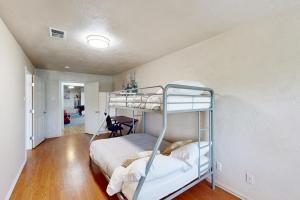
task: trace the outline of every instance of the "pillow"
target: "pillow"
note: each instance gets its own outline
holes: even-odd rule
[[[123,162],[122,166],[126,168],[127,167],[133,162],[136,160],[141,159],[139,158],[149,157],[151,156],[153,151],[142,151],[144,152],[140,152],[135,154]],[[158,151],[157,154],[160,154],[160,151]]]
[[[127,173],[127,171],[125,167],[119,166],[114,171],[111,177],[108,185],[106,191],[108,194],[109,195],[111,196],[121,191],[121,190],[123,183],[123,178]]]
[[[199,95],[203,93],[203,91],[187,89],[171,88],[168,90],[168,94],[174,94],[191,95]],[[206,87],[203,84],[195,81],[181,80],[177,81],[175,81],[170,83],[170,84],[185,85],[199,87]],[[159,89],[157,92],[157,94],[162,94],[162,89]]]
[[[176,149],[180,147],[193,142],[193,140],[181,140],[183,141],[178,141],[170,144],[164,149],[163,154],[166,155],[170,155],[171,152]]]
[[[198,142],[195,142],[188,144],[176,149],[175,150],[171,152],[170,157],[176,158],[186,162],[187,163],[191,166],[195,165],[197,163],[199,156]],[[201,157],[208,153],[209,149],[208,143],[207,141],[203,141],[201,142],[200,143],[200,147],[204,147],[200,150],[200,157]],[[205,147],[203,146],[207,146]]]
[[[155,157],[147,177],[147,181],[153,180],[166,176],[179,170],[185,171],[191,168],[191,167],[184,162],[178,159],[170,157],[171,156],[165,156],[160,154]],[[128,171],[127,175],[124,176],[123,179],[126,182],[134,182],[138,181],[141,177],[145,176],[145,171],[147,163],[148,163],[149,157],[145,157],[137,160],[133,162],[126,168]]]

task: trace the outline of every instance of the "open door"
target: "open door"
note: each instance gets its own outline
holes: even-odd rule
[[[100,124],[98,125],[100,126],[99,133],[104,133],[108,132],[106,130],[106,121],[104,126],[103,124],[101,127],[101,123],[105,120],[106,120],[106,118],[104,114],[104,112],[109,112],[105,109],[107,109],[107,103],[108,93],[106,92],[100,92],[99,95],[99,109],[100,113],[99,120]],[[108,114],[111,116],[115,116],[113,115],[112,114],[112,110],[114,109],[110,109],[110,113]]]
[[[99,119],[100,121],[100,114],[104,114],[99,112],[99,82],[89,82],[91,83],[86,83],[84,87],[85,93],[85,132],[90,134],[94,134],[98,131],[100,124]]]
[[[45,113],[46,115],[45,106],[45,85],[44,80],[37,76],[34,76],[34,86],[33,93],[34,99],[33,97],[34,104],[33,102],[34,112],[34,128],[32,142],[33,140],[33,148],[34,148],[42,142],[45,138]]]

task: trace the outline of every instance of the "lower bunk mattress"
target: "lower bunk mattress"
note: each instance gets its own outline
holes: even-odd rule
[[[130,135],[121,137],[97,140],[92,142],[90,148],[90,157],[100,168],[107,177],[111,177],[114,171],[117,167],[121,166],[124,161],[134,154],[144,151],[152,150],[158,138],[145,133],[137,133]],[[198,177],[198,165],[196,165],[187,171],[177,171],[161,178],[145,182],[139,195],[139,200],[152,200],[161,199],[186,185]],[[128,200],[132,199],[137,186],[138,182],[125,182],[122,186],[122,192]],[[201,161],[202,165],[200,170],[202,175],[208,171],[209,165],[209,160],[206,156],[202,156]],[[163,141],[160,148],[161,151],[170,143],[166,141]]]
[[[107,176],[111,177],[113,172],[117,167],[123,165],[121,164],[131,156],[137,153],[144,151],[149,151],[153,150],[153,148],[158,138],[149,134],[143,133],[136,133],[125,136],[119,137],[106,139],[96,140],[91,143],[90,150],[90,156],[92,160],[96,163]],[[163,149],[170,143],[166,141],[163,141],[160,148]]]

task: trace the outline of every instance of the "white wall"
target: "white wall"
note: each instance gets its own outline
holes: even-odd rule
[[[63,118],[63,114],[60,109],[61,107],[62,99],[60,87],[60,82],[78,82],[82,83],[98,81],[100,86],[100,91],[112,91],[112,77],[110,76],[98,75],[78,73],[66,72],[55,71],[49,70],[45,70],[37,69],[36,74],[45,80],[46,90],[46,137],[48,138],[61,136],[62,129],[60,130]]]
[[[300,173],[300,136],[299,132],[300,116],[300,9],[295,9],[282,14],[259,20],[254,23],[244,25],[218,36],[166,56],[131,70],[136,72],[136,79],[141,87],[167,83],[176,80],[192,80],[201,82],[214,89],[218,95],[216,105],[216,152],[217,160],[223,164],[223,171],[217,175],[217,181],[224,186],[250,199],[263,200],[270,199],[275,200],[290,199],[300,199],[299,181]],[[187,121],[195,119],[189,114],[188,118],[184,116],[171,119],[171,134],[184,135],[194,131],[187,128],[181,128]],[[148,121],[148,131],[154,134],[158,132],[157,123],[157,117],[151,117]],[[114,77],[115,89],[119,89],[128,72],[125,72]],[[254,185],[245,184],[245,171],[252,173],[255,177]]]
[[[81,92],[81,105],[85,105],[85,94],[83,90]]]
[[[29,67],[29,70],[33,71],[33,67],[12,35],[3,22],[0,17],[0,89],[1,93],[0,104],[0,121],[1,125],[0,142],[0,158],[1,162],[0,167],[0,199],[8,199],[26,160],[25,143],[25,103],[24,99],[25,95],[25,66]]]

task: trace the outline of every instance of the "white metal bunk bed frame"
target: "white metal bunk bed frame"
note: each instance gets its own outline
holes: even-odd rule
[[[142,112],[143,122],[143,128],[145,133],[146,122],[145,124],[146,118],[145,112],[159,112],[163,114],[163,128],[153,149],[152,155],[150,157],[146,166],[145,175],[139,181],[132,200],[137,200],[140,192],[146,179],[149,172],[152,164],[162,142],[166,132],[168,125],[167,121],[169,113],[182,113],[197,112],[198,146],[199,151],[198,170],[198,177],[183,187],[174,192],[166,197],[164,199],[172,199],[184,192],[205,179],[211,177],[211,185],[212,189],[215,189],[215,172],[214,149],[214,126],[215,122],[214,111],[215,103],[214,90],[206,87],[200,87],[184,85],[173,84],[169,84],[164,87],[162,86],[145,87],[143,88],[138,88],[137,91],[158,88],[162,90],[162,93],[159,94],[155,93],[133,93],[129,90],[125,90],[117,91],[109,93],[108,97],[108,101],[106,113],[109,113],[109,108],[112,107],[120,109],[127,109],[132,110],[132,115],[134,121],[135,114],[135,110],[138,110]],[[167,111],[167,105],[169,104],[206,103],[208,102],[168,102],[168,97],[173,96],[196,97],[203,97],[202,93],[198,95],[176,94],[168,94],[168,90],[171,88],[186,90],[190,90],[201,91],[208,93],[210,98],[210,106],[207,108]],[[136,101],[132,102],[128,102],[128,97],[137,96],[142,96],[144,95],[162,95],[163,99],[161,104],[163,107],[159,110],[142,109],[137,107],[132,106],[128,106],[129,103],[147,103],[143,101],[139,102]],[[203,171],[199,170],[207,163],[200,165],[200,150],[208,146],[200,147],[201,135],[202,131],[208,131],[209,149],[208,156],[209,154],[209,164],[208,171],[202,175]],[[110,100],[112,95],[118,95],[126,98],[126,102],[122,101],[117,103],[125,103],[125,106],[110,106]],[[200,122],[200,118],[201,112],[208,112],[208,128],[201,128]],[[119,199],[127,199],[124,194],[121,192],[117,194]],[[106,175],[104,171],[101,170],[105,176],[109,182],[110,177]],[[92,137],[91,142],[92,142],[97,134]],[[133,132],[135,131],[134,122],[133,122]],[[146,102],[149,103],[153,103],[158,104],[157,102]],[[101,123],[101,127],[104,123],[105,119]]]

